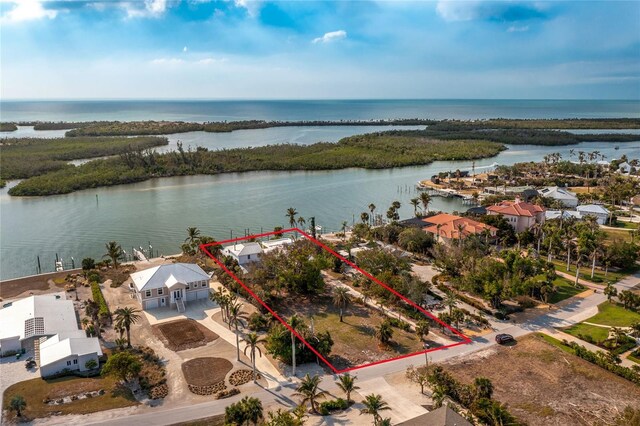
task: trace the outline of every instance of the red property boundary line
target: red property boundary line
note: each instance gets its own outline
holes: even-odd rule
[[[253,235],[211,243],[203,244],[199,246],[201,250],[209,256],[222,269],[235,281],[239,284],[255,299],[303,343],[336,374],[340,374],[355,370],[432,352],[471,343],[471,339],[452,327],[442,321],[435,316],[385,284],[347,259],[337,253],[318,240],[312,237],[298,228],[291,228],[283,230]],[[206,247],[216,246],[246,240],[296,232],[341,260],[387,290],[391,292],[400,298],[406,303],[417,309],[426,316],[452,332],[464,340],[449,345],[432,348],[388,359],[352,367],[346,369],[338,370],[314,348],[296,331],[285,321],[269,306],[263,301],[260,298],[217,258]]]

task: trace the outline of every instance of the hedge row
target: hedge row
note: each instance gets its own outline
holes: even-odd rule
[[[96,282],[92,282],[91,285],[93,300],[98,303],[99,307],[99,317],[110,318],[111,316],[108,306],[100,288],[99,284]]]

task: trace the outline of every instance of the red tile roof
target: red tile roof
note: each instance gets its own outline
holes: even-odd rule
[[[496,213],[501,214],[515,216],[534,217],[537,213],[541,213],[545,211],[543,207],[524,202],[518,201],[502,201],[501,203],[491,206],[487,207],[487,211]]]
[[[474,234],[480,234],[485,230],[489,230],[494,235],[498,228],[496,228],[468,218],[447,214],[441,214],[422,219],[428,225],[423,229],[427,232],[449,239],[456,239],[460,238],[460,229],[462,232],[462,237]]]

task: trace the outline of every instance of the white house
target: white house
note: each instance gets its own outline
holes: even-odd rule
[[[43,377],[50,376],[67,370],[78,371],[86,371],[91,369],[86,364],[91,360],[95,361],[95,366],[99,366],[99,358],[102,354],[100,344],[97,338],[87,338],[84,331],[80,330],[76,330],[75,332],[59,333],[40,344],[40,372]]]
[[[618,171],[623,174],[630,174],[633,168],[628,162],[623,162],[619,164],[618,165]]]
[[[241,267],[243,267],[248,264],[259,260],[259,255],[263,253],[263,248],[258,242],[249,242],[247,243],[237,243],[224,247],[222,251],[224,255],[230,256],[236,260]]]
[[[293,243],[293,238],[288,237],[281,238],[272,240],[262,241],[261,244],[264,253],[268,253],[272,251],[277,250],[285,246]]]
[[[9,306],[0,310],[0,352],[4,355],[24,350],[34,350],[41,375],[45,377],[62,372],[66,369],[83,371],[88,370],[86,363],[90,358],[98,362],[102,352],[98,338],[87,338],[85,332],[79,328],[73,301],[67,300],[64,293],[43,295],[31,296],[14,302]]]
[[[210,291],[209,282],[211,277],[196,264],[179,263],[158,266],[131,274],[132,288],[143,309],[150,309],[167,306],[177,308],[180,313],[185,310],[185,302],[208,298]]]
[[[575,208],[578,204],[578,199],[576,194],[564,188],[555,186],[553,187],[547,187],[542,189],[538,191],[541,196],[554,199],[560,202],[563,206],[571,208]]]
[[[596,219],[598,224],[604,225],[609,217],[610,214],[609,210],[599,205],[589,204],[591,205],[583,205],[577,206],[576,210],[580,213],[582,218],[589,216],[594,216]]]
[[[516,232],[522,232],[531,228],[536,224],[542,224],[545,220],[545,209],[540,206],[520,201],[517,197],[514,201],[503,201],[497,204],[487,207],[487,213],[490,215],[500,215],[506,219]]]
[[[47,338],[59,333],[69,331],[75,331],[79,329],[72,300],[67,300],[64,293],[51,294],[32,296],[15,301],[9,306],[0,310],[0,354],[19,352],[23,349],[32,350],[36,341],[39,343],[41,338]]]

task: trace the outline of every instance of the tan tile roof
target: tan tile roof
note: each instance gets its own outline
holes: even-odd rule
[[[545,211],[542,207],[532,204],[524,202],[516,201],[502,201],[501,203],[491,206],[487,207],[487,211],[493,212],[498,214],[502,214],[515,216],[534,217],[537,213],[541,213]]]
[[[428,224],[424,229],[427,232],[449,239],[456,239],[460,238],[460,229],[462,232],[462,237],[474,234],[480,234],[485,230],[489,230],[492,234],[496,232],[497,228],[488,225],[468,218],[447,214],[439,214],[422,220]]]

